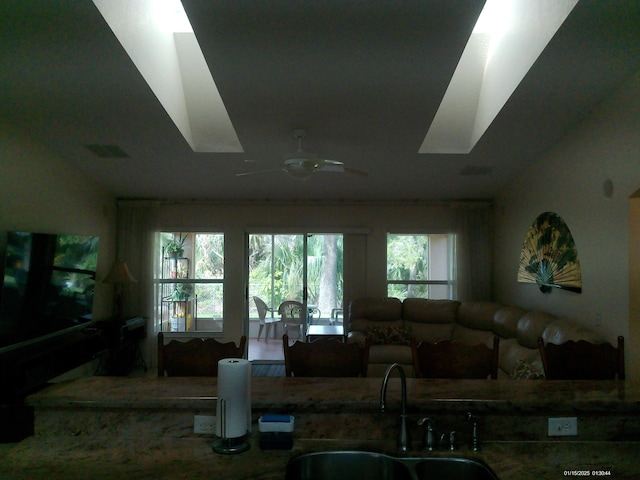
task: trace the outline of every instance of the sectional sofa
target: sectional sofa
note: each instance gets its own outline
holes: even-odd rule
[[[382,376],[389,364],[397,362],[404,366],[408,375],[414,375],[409,337],[413,335],[419,341],[435,342],[446,339],[472,344],[484,343],[491,348],[494,334],[500,337],[500,354],[498,378],[530,379],[542,376],[543,369],[536,339],[541,335],[545,342],[562,343],[568,340],[585,340],[598,343],[605,341],[600,335],[574,321],[558,317],[542,311],[531,311],[494,302],[475,301],[461,302],[450,300],[431,300],[416,298],[408,298],[403,301],[389,297],[370,297],[351,301],[345,325],[347,341],[363,343],[367,334],[372,340],[369,356],[368,376]]]

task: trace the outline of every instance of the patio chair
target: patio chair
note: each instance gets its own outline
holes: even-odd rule
[[[284,301],[279,307],[278,309],[283,325],[284,334],[289,335],[289,331],[291,327],[295,328],[298,332],[298,338],[304,342],[307,317],[303,304],[296,301]]]
[[[260,298],[254,295],[253,299],[257,309],[260,323],[259,328],[257,339],[259,341],[261,335],[264,327],[266,326],[265,339],[265,343],[268,343],[269,332],[273,323],[280,322],[281,319],[277,317],[273,317],[274,309],[271,308]],[[277,325],[274,325],[274,338],[275,338],[277,327]],[[267,317],[267,313],[271,313],[271,316]]]

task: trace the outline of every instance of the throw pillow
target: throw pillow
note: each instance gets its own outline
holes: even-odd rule
[[[512,372],[510,376],[513,379],[539,379],[544,378],[544,374],[539,368],[532,364],[521,359],[517,361]]]
[[[367,336],[370,337],[372,345],[388,344],[397,345],[409,345],[412,331],[410,327],[395,327],[388,326],[384,327],[370,327],[367,331]]]

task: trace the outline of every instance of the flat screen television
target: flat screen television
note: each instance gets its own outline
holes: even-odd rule
[[[99,238],[95,236],[65,235],[20,232],[8,232],[0,304],[0,351],[22,345],[72,329],[80,328],[91,322]]]

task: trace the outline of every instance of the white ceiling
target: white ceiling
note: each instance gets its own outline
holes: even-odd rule
[[[91,0],[44,2],[40,0],[12,0],[0,2],[0,117],[30,133],[51,149],[121,198],[242,199],[345,199],[366,200],[401,199],[490,199],[586,116],[613,89],[640,68],[640,1],[581,0],[470,154],[417,154],[484,2],[468,0],[428,0],[420,2],[374,1],[342,1],[236,0],[232,1],[184,0],[185,9],[245,153],[194,153],[123,49]],[[278,171],[261,175],[236,177],[236,173],[275,168],[297,147],[291,130],[301,127],[307,131],[303,149],[369,172],[369,177],[332,173],[318,174],[303,182]],[[86,148],[88,144],[117,145],[129,154],[129,158],[100,158]],[[490,172],[483,175],[461,175],[464,170]]]

